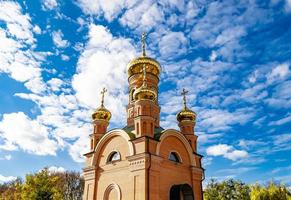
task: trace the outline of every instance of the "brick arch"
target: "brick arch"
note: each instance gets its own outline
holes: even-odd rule
[[[105,144],[113,138],[118,136],[126,140],[126,141],[128,145],[130,157],[132,155],[134,155],[135,150],[133,145],[131,141],[129,140],[131,139],[127,133],[123,130],[119,129],[115,129],[105,134],[99,141],[95,148],[93,157],[91,165],[94,166],[96,166],[99,154]]]
[[[103,200],[110,200],[109,197],[110,194],[114,189],[117,193],[117,200],[121,200],[121,192],[120,187],[115,183],[113,183],[109,185],[106,189],[104,193]]]
[[[196,166],[196,163],[193,155],[193,151],[189,143],[185,137],[182,133],[173,129],[169,129],[164,131],[163,130],[161,137],[160,136],[160,141],[157,146],[156,151],[156,155],[160,156],[160,152],[162,144],[167,137],[175,137],[182,142],[188,153],[189,159],[192,166]]]

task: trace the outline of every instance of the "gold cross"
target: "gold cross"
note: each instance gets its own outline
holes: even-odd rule
[[[185,89],[184,87],[181,93],[182,96],[183,94],[183,96],[184,109],[188,108],[186,106],[186,95],[187,95],[189,91],[185,90]]]
[[[106,87],[105,89],[104,87],[103,90],[101,92],[102,97],[101,102],[101,107],[104,107],[104,95],[107,91]]]
[[[145,56],[146,56],[145,47],[146,34],[147,33],[143,32],[141,37],[142,47],[142,55]]]

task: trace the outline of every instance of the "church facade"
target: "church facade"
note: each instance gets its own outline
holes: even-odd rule
[[[104,107],[104,98],[105,88],[102,92],[102,100],[101,105],[92,115],[94,129],[90,137],[90,152],[85,154],[86,160],[86,167],[83,169],[85,182],[84,194],[83,199],[88,200],[190,200],[202,200],[202,182],[204,178],[204,170],[201,165],[202,156],[197,153],[197,137],[194,131],[196,119],[196,114],[186,106],[186,95],[187,91],[183,90],[183,95],[184,105],[177,114],[177,120],[180,130],[169,129],[165,130],[160,125],[160,107],[158,101],[158,87],[161,71],[161,65],[154,59],[146,56],[144,40],[143,38],[143,54],[130,62],[127,67],[129,87],[129,102],[127,108],[127,124],[124,128],[120,129],[107,130],[111,116],[111,112]]]

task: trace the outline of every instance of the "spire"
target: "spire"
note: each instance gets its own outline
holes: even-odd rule
[[[101,102],[101,107],[104,107],[104,95],[107,91],[106,87],[105,89],[104,87],[103,90],[101,92],[102,97]]]
[[[144,56],[146,56],[145,47],[146,43],[145,45],[146,40],[145,42],[146,38],[146,34],[147,33],[143,32],[141,37],[142,47],[142,56],[146,57]]]
[[[183,94],[183,98],[184,110],[188,109],[187,108],[186,103],[186,95],[187,95],[189,91],[185,90],[185,89],[184,87],[181,93],[182,96]]]

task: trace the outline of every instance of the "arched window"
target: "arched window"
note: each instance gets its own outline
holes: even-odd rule
[[[112,162],[121,160],[121,157],[119,152],[115,151],[114,151],[111,153],[110,154],[108,157],[107,162]]]
[[[171,152],[168,159],[171,161],[177,162],[177,163],[181,162],[181,160],[179,156],[176,152]]]

